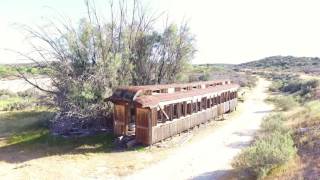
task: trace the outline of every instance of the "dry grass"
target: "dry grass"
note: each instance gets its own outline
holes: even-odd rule
[[[303,164],[300,157],[298,156],[295,157],[295,158],[289,161],[289,162],[282,166],[280,166],[271,170],[270,174],[264,179],[267,180],[278,180],[297,179],[303,179],[303,174],[301,173],[303,168]]]
[[[298,157],[283,166],[276,169],[272,171],[268,177],[268,179],[317,179],[320,175],[320,110],[320,101],[313,101],[308,103],[303,106],[294,109],[285,113],[287,120],[286,125],[294,132],[293,134],[294,140],[298,150]]]

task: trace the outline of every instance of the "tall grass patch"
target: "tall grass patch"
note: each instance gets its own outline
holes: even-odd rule
[[[29,90],[17,93],[14,93],[7,90],[0,90],[0,111],[6,111],[23,110],[25,109],[34,107],[37,101],[37,100],[36,96],[29,91]]]
[[[40,109],[28,110],[18,111],[4,112],[0,112],[0,135],[3,134],[20,133],[24,131],[33,130],[41,128],[47,128],[50,120],[54,117],[55,113],[54,111],[44,108],[38,108]]]

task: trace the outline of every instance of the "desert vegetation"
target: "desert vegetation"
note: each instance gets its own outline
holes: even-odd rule
[[[285,74],[282,75],[266,73],[266,77],[273,81],[269,89],[272,94],[267,100],[275,105],[275,114],[268,116],[261,125],[261,129],[251,146],[243,150],[234,160],[233,166],[241,172],[247,171],[253,178],[268,179],[287,179],[299,177],[304,178],[312,178],[317,176],[319,169],[315,168],[311,168],[311,164],[314,164],[315,156],[319,154],[319,148],[316,142],[320,141],[319,132],[315,128],[319,123],[319,114],[320,112],[317,91],[319,85],[317,80],[300,80],[297,76]]]
[[[280,114],[275,114],[269,116],[265,118],[261,126],[261,133],[256,139],[254,143],[249,147],[243,150],[235,159],[233,163],[233,167],[242,170],[247,171],[256,178],[262,178],[266,176],[272,169],[282,165],[289,161],[289,160],[295,156],[296,150],[294,146],[294,142],[291,136],[289,129],[284,126],[284,117]]]
[[[213,64],[204,64],[196,65],[198,64],[194,64],[190,66],[189,66],[185,72],[184,71],[185,74],[188,78],[189,82],[198,81],[203,81],[221,79],[229,79],[238,84],[242,87],[246,87],[251,88],[255,86],[258,78],[250,73],[240,73],[239,71],[235,71],[233,67],[235,67],[233,65]]]
[[[48,70],[46,67],[42,67],[36,66],[32,64],[19,64],[15,65],[0,65],[0,80],[3,79],[12,79],[19,78],[19,74],[22,73],[27,76],[33,76],[46,75]]]
[[[19,54],[39,66],[43,66],[48,69],[47,74],[51,81],[52,85],[50,89],[41,87],[31,82],[23,71],[18,71],[19,75],[38,89],[48,94],[51,98],[51,102],[59,112],[54,122],[58,134],[69,130],[60,130],[65,127],[73,128],[88,127],[88,125],[80,125],[90,123],[95,126],[96,122],[100,122],[104,119],[110,119],[110,106],[105,100],[117,86],[132,85],[157,84],[184,81],[183,73],[190,62],[195,51],[194,44],[194,38],[186,22],[179,25],[167,22],[166,26],[161,30],[156,29],[154,25],[157,21],[158,15],[149,14],[139,1],[122,2],[111,2],[108,10],[110,19],[106,20],[96,9],[93,3],[86,1],[87,17],[82,18],[77,25],[73,25],[68,19],[61,19],[57,23],[53,21],[47,22],[48,26],[36,28],[24,26],[22,27],[33,44],[39,44],[39,46],[33,46],[33,54]],[[73,127],[69,124],[78,124],[78,127]],[[130,4],[131,9],[127,8]]]
[[[61,179],[117,179],[129,175],[128,179],[160,178],[165,179],[219,179],[225,175],[239,179],[320,179],[320,57],[272,56],[242,64],[209,64],[219,62],[243,62],[268,52],[316,54],[316,48],[312,48],[313,43],[306,43],[310,38],[299,38],[296,32],[286,33],[286,28],[303,23],[304,18],[312,20],[313,14],[305,13],[294,19],[295,8],[306,9],[311,3],[301,6],[295,3],[284,13],[280,7],[271,15],[259,8],[274,5],[267,3],[252,9],[251,4],[234,10],[250,7],[246,13],[239,12],[237,17],[224,10],[206,8],[207,2],[197,4],[177,2],[154,2],[160,8],[168,8],[171,12],[159,12],[141,0],[115,0],[105,1],[85,0],[82,8],[74,2],[50,2],[57,10],[53,16],[43,17],[39,2],[25,3],[18,13],[12,13],[17,6],[13,3],[3,3],[3,17],[1,53],[5,49],[2,57],[4,64],[15,59],[27,64],[10,64],[0,65],[0,177],[7,179],[35,179],[40,178]],[[191,8],[197,14],[188,21],[183,20],[178,23],[170,20],[173,11],[175,21],[183,11],[189,12]],[[215,14],[228,13],[224,18],[213,19],[209,22],[196,21],[211,11]],[[131,89],[126,86],[172,84],[176,87],[167,88]],[[211,83],[196,83],[186,86],[181,86],[174,83],[207,81],[229,79],[241,87],[228,82]],[[259,17],[270,21],[251,25],[252,17],[246,17],[252,11]],[[261,50],[250,53],[250,49],[259,48],[259,32],[267,38]],[[15,34],[9,25],[22,32],[23,39]],[[270,24],[281,24],[281,30],[274,29]],[[238,24],[243,25],[239,31],[233,31]],[[245,41],[242,48],[236,40]],[[194,33],[199,34],[199,47]],[[228,3],[216,7],[230,7]],[[28,24],[15,24],[14,20]],[[70,17],[59,10],[66,10]],[[196,56],[198,46],[201,54]],[[300,44],[311,45],[301,48]],[[196,25],[194,32],[190,25]],[[144,141],[137,140],[140,135]],[[29,44],[29,48],[24,48],[25,44]],[[115,93],[114,99],[109,97]],[[196,57],[197,62],[191,62]],[[120,100],[117,105],[114,100]],[[194,64],[203,62],[208,64]]]
[[[256,71],[260,71],[279,72],[286,72],[291,74],[294,73],[301,72],[309,74],[318,74],[319,76],[320,68],[319,57],[305,57],[283,56],[270,56],[272,57],[267,57],[256,61],[252,61],[247,63],[240,64],[240,65],[236,67],[240,69],[244,68],[253,69]]]

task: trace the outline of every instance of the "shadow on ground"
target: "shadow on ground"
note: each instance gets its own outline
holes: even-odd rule
[[[205,173],[201,174],[198,176],[192,178],[192,180],[237,180],[241,179],[246,180],[253,180],[257,178],[255,178],[247,172],[246,171],[242,171],[231,169],[229,170],[219,170]]]
[[[113,142],[115,138],[112,133],[107,133],[105,132],[85,137],[70,138],[66,138],[58,136],[54,136],[49,133],[48,126],[49,121],[55,114],[54,112],[40,109],[41,110],[14,111],[1,113],[0,126],[0,161],[11,163],[19,163],[29,161],[34,159],[56,155],[73,154],[98,153],[110,153],[122,151],[138,150],[144,148],[141,146],[135,147],[131,149],[118,148]]]
[[[245,147],[249,146],[251,143],[251,141],[247,141],[249,142],[237,142],[228,144],[227,146],[232,148],[235,149],[243,149]]]
[[[31,135],[30,139],[26,138],[22,141],[0,147],[0,162],[2,161],[10,163],[20,163],[44,157],[52,156],[57,155],[76,154],[95,153],[112,153],[126,151],[138,150],[143,148],[142,146],[138,146],[133,148],[128,149],[116,147],[113,142],[114,138],[113,134],[107,133],[103,133],[86,137],[72,138],[66,138],[53,136],[46,130],[41,131],[43,132],[38,132],[33,138]]]
[[[245,130],[247,131],[242,132],[244,131],[238,131],[233,133],[234,135],[243,136],[254,136],[256,132],[256,130]]]
[[[231,173],[231,170],[218,170],[216,171],[204,173],[196,177],[192,178],[194,180],[208,180],[221,179],[223,175],[225,175]]]
[[[267,110],[263,111],[257,111],[253,113],[260,114],[265,114],[273,112],[273,110]]]

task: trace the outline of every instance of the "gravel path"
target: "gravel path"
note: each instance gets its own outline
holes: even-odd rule
[[[164,179],[168,180],[185,179],[209,179],[207,180],[217,179],[228,172],[232,168],[230,164],[233,158],[239,153],[241,149],[248,145],[252,139],[256,130],[258,130],[263,117],[271,111],[272,107],[264,102],[264,99],[268,96],[265,92],[270,82],[260,79],[257,86],[245,102],[243,112],[237,117],[228,120],[228,123],[210,134],[205,138],[195,142],[190,143],[178,149],[166,159],[159,162],[130,176],[126,177],[126,179]]]

